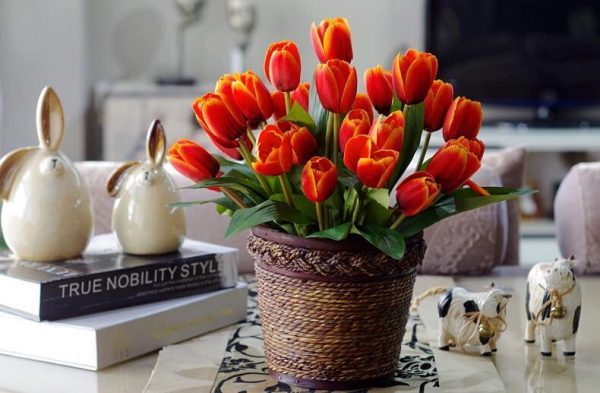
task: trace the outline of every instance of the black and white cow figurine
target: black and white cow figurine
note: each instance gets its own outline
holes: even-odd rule
[[[527,325],[525,335],[525,342],[534,344],[536,328],[539,327],[541,346],[541,355],[550,356],[552,351],[551,347],[552,341],[564,341],[564,356],[575,356],[575,340],[579,325],[581,310],[581,289],[575,277],[573,269],[576,262],[573,256],[568,259],[557,259],[553,262],[540,262],[531,269],[528,275],[526,302]]]
[[[505,326],[506,306],[511,295],[496,287],[492,283],[489,291],[474,293],[460,287],[450,288],[439,298],[438,305],[439,316],[441,320],[441,325],[439,339],[439,349],[448,350],[450,346],[463,347],[467,345],[479,346],[481,355],[489,356],[496,351],[496,343]]]

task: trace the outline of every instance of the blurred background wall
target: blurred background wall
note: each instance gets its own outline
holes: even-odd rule
[[[39,92],[45,84],[54,85],[63,100],[67,124],[66,136],[63,148],[74,159],[84,159],[86,114],[90,109],[93,85],[101,81],[152,79],[171,73],[176,63],[175,41],[178,12],[173,1],[133,0],[51,0],[0,0],[0,91],[3,103],[3,115],[0,121],[0,154],[23,145],[36,144],[35,127],[35,106]],[[361,76],[365,68],[381,63],[389,69],[395,53],[408,47],[424,48],[425,1],[419,0],[345,0],[294,1],[290,0],[256,0],[257,20],[247,51],[247,65],[262,76],[262,63],[265,50],[270,42],[287,38],[295,40],[299,46],[303,62],[303,80],[310,80],[316,61],[310,42],[309,29],[312,22],[328,17],[342,15],[348,18],[352,28],[356,68]],[[213,84],[216,78],[229,70],[229,54],[237,40],[226,19],[226,2],[222,0],[208,0],[202,14],[201,21],[190,28],[185,37],[186,52],[185,72],[202,83]]]

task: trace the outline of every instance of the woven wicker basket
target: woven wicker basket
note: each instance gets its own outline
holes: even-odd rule
[[[392,378],[396,368],[412,295],[416,271],[424,256],[425,245],[421,235],[407,240],[407,252],[401,260],[394,260],[359,239],[353,239],[340,242],[318,239],[304,239],[263,227],[255,227],[248,239],[248,250],[255,260],[255,265],[266,360],[270,373],[282,382],[315,389],[354,389],[383,384]]]

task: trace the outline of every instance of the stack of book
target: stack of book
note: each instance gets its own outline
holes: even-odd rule
[[[13,259],[8,251],[0,255],[0,353],[88,369],[96,370],[245,319],[247,290],[246,285],[238,281],[237,249],[186,239],[178,253],[153,256],[135,256],[122,253],[114,235],[95,236],[81,259],[56,262],[38,262]]]

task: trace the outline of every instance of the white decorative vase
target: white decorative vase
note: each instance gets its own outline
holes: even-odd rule
[[[93,229],[93,216],[88,188],[73,164],[59,149],[63,137],[64,127],[64,118],[61,103],[55,91],[50,87],[45,87],[40,96],[37,108],[37,132],[40,146],[17,149],[4,156],[0,162],[0,195],[3,200],[1,220],[5,240],[10,249],[21,259],[41,261],[53,261],[78,257],[89,243]]]
[[[116,198],[112,218],[112,227],[123,249],[127,253],[140,255],[161,254],[176,251],[180,246],[185,236],[185,219],[182,209],[173,207],[171,203],[180,201],[179,193],[174,182],[162,167],[166,152],[166,137],[162,126],[159,120],[155,120],[149,127],[146,148],[148,159],[144,162],[131,161],[123,164],[112,173],[107,182],[108,194]]]

